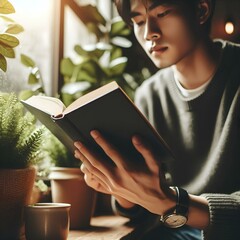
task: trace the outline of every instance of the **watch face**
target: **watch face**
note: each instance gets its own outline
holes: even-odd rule
[[[187,221],[187,217],[180,215],[174,214],[173,214],[166,216],[166,218],[164,220],[164,224],[169,227],[172,228],[177,228],[183,226]]]

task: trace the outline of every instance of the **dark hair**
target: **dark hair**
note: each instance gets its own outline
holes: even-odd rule
[[[131,8],[130,4],[130,0],[114,0],[116,6],[119,14],[126,23],[130,26],[132,26],[132,22],[130,16],[130,8]],[[169,0],[169,3],[172,3],[179,4],[179,2],[184,2],[188,4],[192,9],[194,11],[196,11],[197,7],[197,4],[202,0]],[[207,21],[204,24],[205,30],[208,32],[206,33],[210,33],[211,27],[212,16],[213,16],[215,5],[216,0],[211,0],[212,7],[211,12],[211,14]],[[151,0],[154,1],[160,1],[158,0]]]

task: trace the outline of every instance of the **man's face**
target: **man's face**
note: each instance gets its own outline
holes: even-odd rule
[[[194,17],[190,17],[183,4],[181,5],[169,4],[168,1],[131,0],[131,17],[133,24],[134,32],[137,39],[148,55],[157,67],[162,68],[177,64],[183,59],[192,53],[196,44],[197,40],[196,34],[197,30],[196,29],[197,25]]]

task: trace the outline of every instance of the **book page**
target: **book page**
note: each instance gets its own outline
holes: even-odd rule
[[[71,104],[67,107],[63,113],[64,114],[66,114],[88,103],[95,100],[96,99],[120,87],[118,85],[115,81],[112,82],[107,84],[101,87],[86,94],[76,100]]]
[[[57,116],[62,114],[66,107],[65,106],[59,99],[51,97],[43,96],[33,96],[31,97],[25,101],[26,103],[42,111],[54,116]]]

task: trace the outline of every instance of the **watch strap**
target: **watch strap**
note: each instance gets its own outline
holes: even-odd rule
[[[186,190],[183,189],[175,186],[173,187],[171,187],[175,190],[176,194],[176,205],[174,209],[172,209],[166,214],[160,217],[160,221],[166,226],[172,228],[177,228],[182,226],[187,223],[188,218],[189,200],[189,196]]]
[[[187,191],[179,187],[174,186],[173,188],[175,189],[177,197],[176,208],[176,214],[183,215],[183,216],[187,216],[189,207],[189,196]]]

